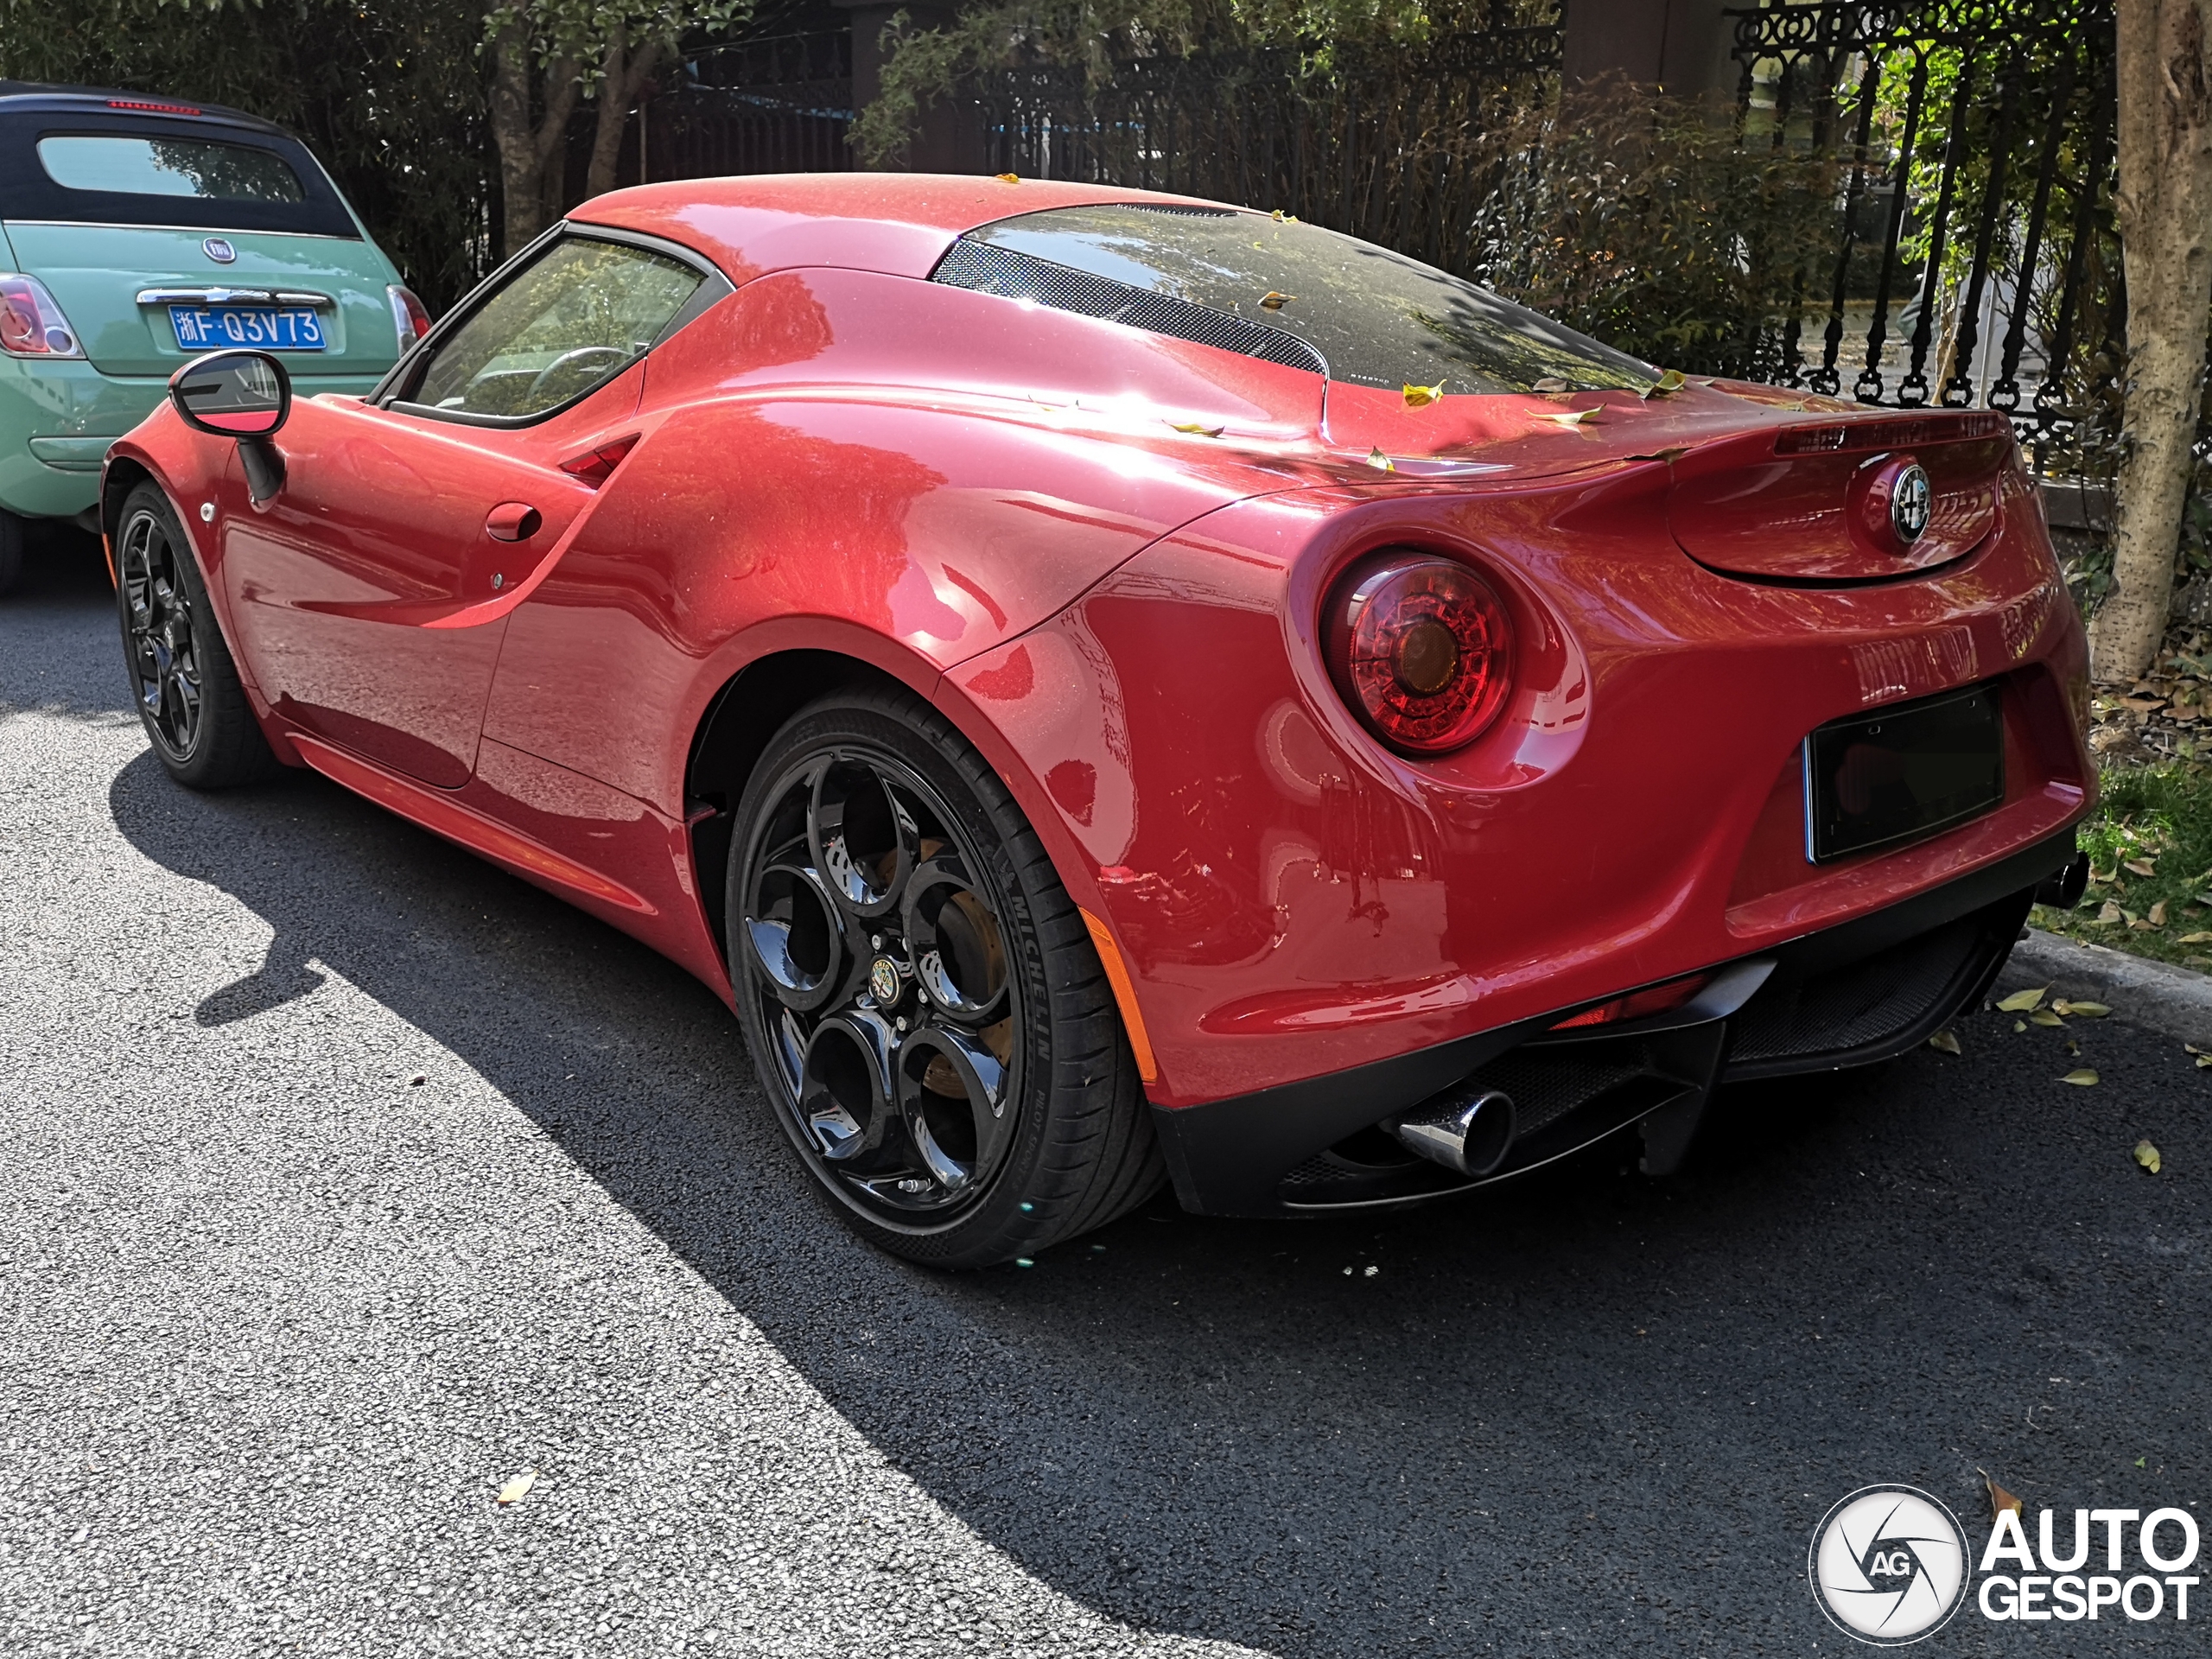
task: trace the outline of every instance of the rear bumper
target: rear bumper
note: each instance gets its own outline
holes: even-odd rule
[[[1989,988],[2015,941],[2035,887],[2075,857],[2070,829],[1943,887],[1743,959],[1772,965],[1761,988],[1729,1016],[1684,1024],[1662,1018],[1564,1040],[1547,1035],[1562,1010],[1347,1071],[1200,1105],[1154,1110],[1154,1122],[1180,1202],[1194,1213],[1279,1217],[1421,1203],[1523,1173],[1642,1120],[1649,1143],[1685,1144],[1711,1090],[1720,1084],[1870,1064],[1910,1051]],[[1478,1087],[1500,1088],[1523,1103],[1516,1149],[1497,1173],[1477,1182],[1404,1154],[1373,1126],[1433,1097]]]

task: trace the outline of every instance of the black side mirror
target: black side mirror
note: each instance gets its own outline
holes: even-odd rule
[[[235,438],[252,499],[257,505],[272,498],[284,484],[283,457],[268,441],[287,421],[292,400],[289,376],[281,361],[268,353],[252,351],[226,351],[207,354],[184,365],[169,378],[168,397],[181,419],[196,431]]]

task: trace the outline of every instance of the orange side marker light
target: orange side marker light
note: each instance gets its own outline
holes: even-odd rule
[[[1141,1014],[1128,969],[1115,940],[1103,922],[1085,909],[1078,910],[1096,950],[1119,1008],[1141,1079],[1148,1085],[1157,1083],[1160,1071]]]

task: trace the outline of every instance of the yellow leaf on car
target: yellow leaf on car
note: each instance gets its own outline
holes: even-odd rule
[[[2049,988],[2045,987],[2016,992],[1996,1003],[1997,1009],[2003,1012],[2024,1013],[2039,1007]]]
[[[2036,1025],[2049,1027],[2062,1027],[2064,1022],[2056,1013],[2049,1008],[2036,1009],[2028,1016],[2031,1021]]]
[[[1440,381],[1434,385],[1426,386],[1408,383],[1403,385],[1402,394],[1405,408],[1413,409],[1426,407],[1440,400],[1444,394],[1444,383]]]
[[[1569,428],[1577,427],[1590,420],[1599,411],[1594,407],[1584,410],[1554,413],[1537,412],[1535,418]]]
[[[2091,1068],[2080,1068],[2067,1074],[2058,1081],[2078,1086],[2093,1086],[2100,1082],[2099,1074]]]
[[[1020,181],[1018,175],[1010,172],[998,174],[994,176],[998,181],[1010,185],[1017,184]]]
[[[537,1472],[533,1470],[521,1472],[509,1478],[500,1488],[496,1500],[499,1505],[507,1506],[517,1503],[532,1489]]]
[[[1286,303],[1294,301],[1298,296],[1270,289],[1258,302],[1262,308],[1270,311],[1280,311]]]
[[[1566,380],[1557,376],[1545,376],[1535,381],[1530,388],[1532,391],[1539,393],[1557,393],[1568,391],[1571,388]]]
[[[1955,1032],[1947,1028],[1934,1034],[1929,1040],[1929,1046],[1941,1052],[1955,1055],[1961,1054],[1961,1044]]]
[[[2133,1154],[2136,1162],[2148,1173],[2155,1174],[2161,1171],[2162,1159],[2158,1149],[2146,1139],[2139,1141],[2134,1148]]]
[[[1687,383],[1687,377],[1681,371],[1670,369],[1662,372],[1658,379],[1641,395],[1646,399],[1655,397],[1670,394],[1681,389]]]
[[[1198,423],[1181,423],[1170,421],[1166,423],[1174,431],[1188,435],[1203,435],[1211,438],[1219,438],[1226,429],[1221,426],[1209,426]]]
[[[1395,461],[1381,449],[1379,445],[1372,448],[1366,463],[1380,471],[1393,472],[1396,471]]]
[[[2126,861],[2121,868],[2138,876],[2149,877],[2156,874],[2154,861],[2145,859]]]
[[[1985,1481],[1993,1510],[1993,1518],[2010,1510],[2017,1517],[2024,1511],[2022,1500],[1997,1484],[1985,1474]]]

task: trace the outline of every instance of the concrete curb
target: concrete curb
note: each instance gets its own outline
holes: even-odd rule
[[[2054,996],[2104,1002],[2112,1007],[2114,1017],[2146,1030],[2212,1050],[2212,976],[2100,946],[2079,944],[2031,928],[2012,950],[1993,995],[2002,995],[2018,989],[2049,985]]]

